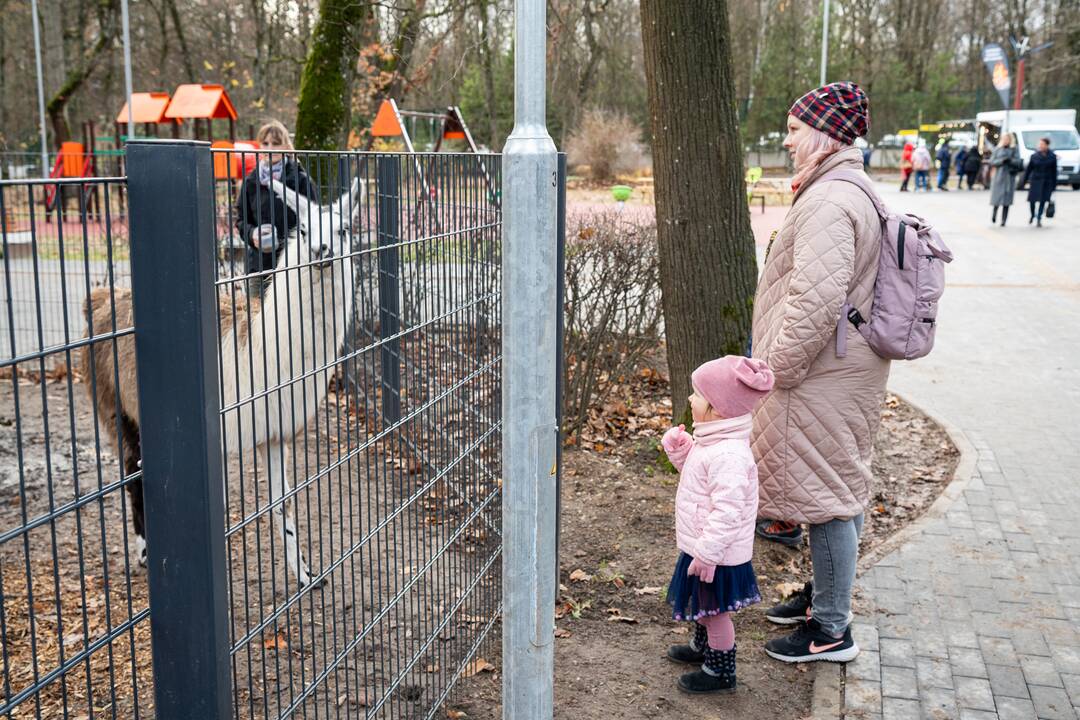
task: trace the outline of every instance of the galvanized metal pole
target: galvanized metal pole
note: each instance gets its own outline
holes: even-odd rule
[[[545,124],[546,58],[546,0],[515,0],[515,126],[505,145],[503,157],[502,339],[503,577],[503,719],[510,720],[548,720],[553,717],[554,611],[557,584],[554,576],[556,497],[556,254],[557,152]]]
[[[820,85],[825,85],[827,81],[828,47],[829,24],[830,6],[830,0],[823,0],[824,9],[823,10],[823,21],[822,44],[821,56],[820,79]]]
[[[49,178],[49,171],[44,96],[39,23],[39,16],[37,6],[37,0],[31,0],[33,34],[35,53],[40,129],[41,153],[42,162],[41,173],[42,178]]]
[[[128,7],[128,0],[122,0],[121,4],[122,12],[122,28],[124,55],[125,89],[128,121],[127,134],[129,139],[134,137],[133,109],[132,100],[133,90],[132,79],[129,14]]]

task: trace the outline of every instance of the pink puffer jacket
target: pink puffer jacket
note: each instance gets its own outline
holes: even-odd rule
[[[676,536],[678,548],[701,562],[713,565],[732,566],[743,564],[751,559],[758,502],[757,471],[749,443],[752,426],[751,415],[738,418],[701,423],[694,427],[694,441],[687,452],[669,454],[669,458],[681,473],[676,499]]]

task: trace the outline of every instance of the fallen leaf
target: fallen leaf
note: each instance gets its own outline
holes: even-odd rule
[[[671,629],[672,634],[681,635],[686,635],[689,633],[689,629],[684,625],[680,625]]]
[[[572,632],[568,630],[561,628],[556,628],[554,633],[556,638],[568,638],[572,637]]]
[[[441,667],[437,662],[433,664],[429,664],[425,666],[425,672],[430,673],[434,673],[440,671]]]
[[[451,709],[447,709],[447,717],[451,720],[461,720],[468,717],[466,713],[463,711]]]
[[[804,587],[804,583],[794,582],[784,582],[776,584],[776,589],[780,594],[782,598],[785,598],[793,595],[801,591]]]
[[[581,582],[590,581],[592,578],[592,576],[581,569],[576,569],[570,574],[569,579],[573,582]]]
[[[633,590],[635,594],[640,596],[647,595],[655,595],[659,594],[662,589],[662,586],[645,586],[647,587],[635,588]]]
[[[263,644],[264,649],[288,649],[288,644],[287,639],[283,633],[279,632],[276,635],[266,639]]]
[[[490,672],[494,671],[495,667],[482,658],[476,658],[465,667],[461,675],[462,678],[468,678],[483,672]]]
[[[629,616],[617,615],[613,615],[608,617],[608,621],[615,622],[624,622],[630,624],[635,624],[638,622],[637,619]]]

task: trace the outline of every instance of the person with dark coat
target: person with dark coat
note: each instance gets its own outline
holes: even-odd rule
[[[961,190],[965,176],[964,165],[967,155],[967,147],[961,147],[954,157],[954,168],[958,178],[957,189]]]
[[[1028,223],[1037,222],[1037,226],[1042,227],[1042,219],[1046,206],[1050,202],[1052,193],[1056,189],[1057,175],[1057,157],[1050,149],[1050,142],[1048,138],[1042,138],[1039,142],[1038,151],[1031,156],[1026,168],[1021,185],[1026,185],[1030,181],[1028,199],[1031,215]]]
[[[937,189],[944,191],[948,191],[947,185],[951,161],[951,156],[947,142],[943,141],[940,146],[936,154],[936,159],[938,163]]]
[[[967,151],[963,167],[966,178],[969,191],[974,189],[974,185],[981,166],[981,155],[976,147],[971,147]]]
[[[290,233],[298,224],[296,215],[270,187],[270,179],[278,179],[288,188],[306,196],[317,204],[319,200],[317,190],[298,161],[289,155],[293,148],[286,128],[279,121],[272,121],[260,128],[256,137],[261,150],[273,151],[268,154],[260,153],[255,167],[243,180],[236,202],[236,227],[240,236],[247,244],[246,273],[251,274],[273,269]]]

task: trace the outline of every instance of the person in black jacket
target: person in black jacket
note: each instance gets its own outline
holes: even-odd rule
[[[260,153],[255,168],[244,178],[237,198],[235,224],[240,236],[248,245],[245,273],[249,274],[273,269],[289,234],[297,225],[296,215],[270,187],[270,178],[278,179],[288,188],[304,195],[318,203],[318,193],[301,165],[291,153],[293,149],[287,130],[279,121],[270,121],[259,129],[256,139],[261,150],[270,150],[268,154]]]
[[[956,154],[954,160],[954,166],[957,176],[957,190],[961,190],[965,176],[964,165],[967,155],[968,150],[966,147],[962,147]]]
[[[967,181],[969,191],[974,189],[974,185],[982,163],[981,155],[976,147],[972,147],[968,149],[964,162],[963,168]]]
[[[1057,183],[1057,157],[1050,149],[1050,139],[1042,138],[1039,143],[1037,152],[1032,155],[1028,163],[1020,186],[1026,185],[1030,181],[1028,196],[1031,215],[1028,223],[1037,222],[1037,226],[1041,227],[1043,214]]]

